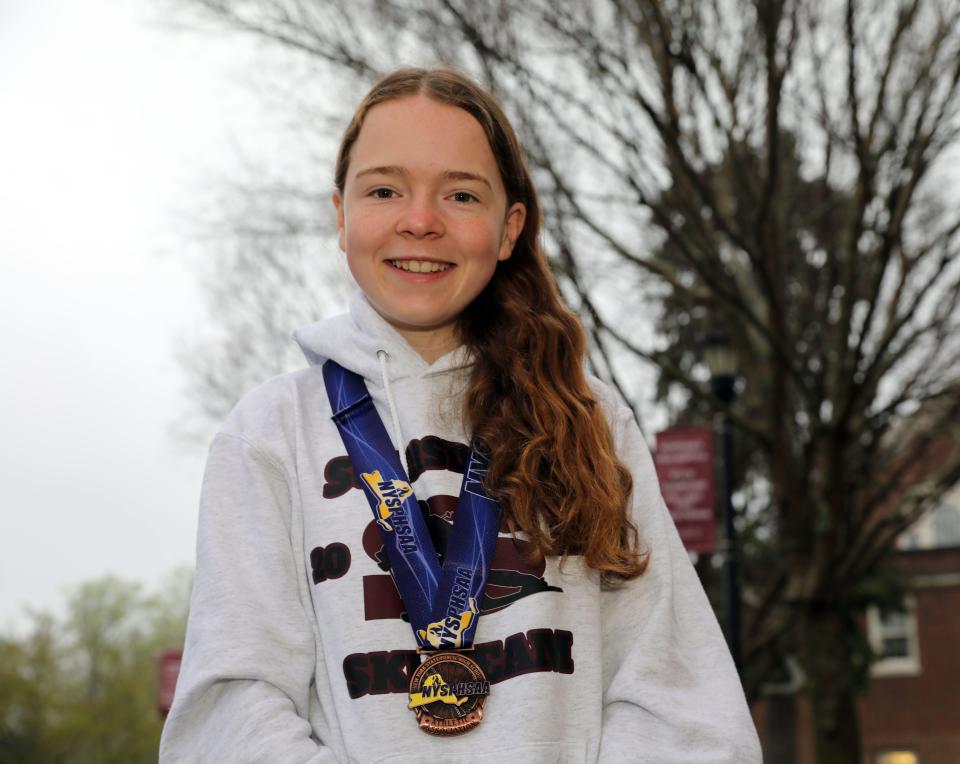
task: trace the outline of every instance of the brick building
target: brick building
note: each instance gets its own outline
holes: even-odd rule
[[[873,679],[861,705],[861,731],[868,763],[887,764],[893,752],[902,752],[902,764],[957,764],[960,760],[960,485],[944,497],[940,505],[902,537],[895,564],[902,574],[906,591],[905,611],[883,617],[875,611],[867,612],[866,627],[875,648],[885,657],[872,667]]]
[[[903,577],[906,607],[902,612],[882,614],[872,609],[865,614],[864,625],[875,650],[883,657],[871,668],[872,681],[860,704],[860,722],[865,764],[960,764],[960,485],[945,496],[940,505],[902,538],[895,562]],[[802,697],[795,705],[796,746],[792,755],[772,751],[771,745],[765,745],[765,764],[815,764],[808,706]],[[772,697],[773,704],[763,701],[753,710],[762,738],[769,714],[777,713],[779,698]]]
[[[861,731],[867,761],[873,764],[956,764],[960,761],[960,546],[900,551],[896,566],[902,571],[907,592],[905,612],[882,619],[876,611],[867,614],[868,633],[875,644],[887,657],[873,666],[873,680],[861,704]],[[902,751],[901,761],[892,761],[889,753]]]

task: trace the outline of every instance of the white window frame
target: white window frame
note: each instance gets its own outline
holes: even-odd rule
[[[906,622],[907,655],[902,657],[891,657],[878,659],[871,667],[871,674],[875,677],[906,676],[918,676],[921,672],[921,665],[916,613],[916,598],[912,595],[906,595],[904,599]],[[866,613],[867,636],[872,647],[878,654],[883,648],[884,628],[879,608],[870,605]]]

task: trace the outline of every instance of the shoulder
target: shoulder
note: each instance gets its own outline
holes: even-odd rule
[[[310,413],[319,407],[329,409],[319,368],[312,366],[275,376],[248,391],[234,406],[219,429],[216,435],[238,438],[261,450],[278,457],[291,455],[295,446],[297,432],[304,428],[304,412]]]
[[[615,437],[626,427],[632,425],[636,428],[636,419],[633,411],[623,400],[617,391],[608,383],[588,372],[585,376],[588,384],[602,410],[609,425]]]
[[[634,411],[625,403],[620,395],[611,385],[588,373],[587,381],[605,415],[618,457],[630,468],[635,480],[656,483],[656,476],[649,444],[637,421]]]

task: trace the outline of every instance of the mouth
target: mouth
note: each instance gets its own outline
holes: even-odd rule
[[[392,259],[387,261],[396,269],[412,273],[434,273],[443,272],[455,266],[452,263],[428,260],[408,259]]]

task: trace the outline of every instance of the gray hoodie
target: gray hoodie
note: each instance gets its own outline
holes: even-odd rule
[[[468,441],[459,416],[469,358],[462,347],[429,365],[357,294],[348,314],[309,325],[295,334],[311,367],[269,380],[239,402],[212,442],[202,489],[195,585],[177,694],[161,740],[160,761],[245,762],[649,762],[659,764],[751,764],[761,761],[757,736],[721,632],[661,498],[649,451],[630,413],[599,381],[594,385],[610,422],[619,455],[634,473],[633,515],[651,562],[645,574],[617,589],[607,590],[578,557],[531,564],[523,540],[500,533],[472,655],[493,684],[479,727],[457,738],[437,738],[421,733],[407,704],[407,683],[420,658],[393,583],[371,511],[332,420],[319,365],[328,357],[363,376],[390,435],[403,444],[408,473],[438,550],[442,554],[456,507]]]

